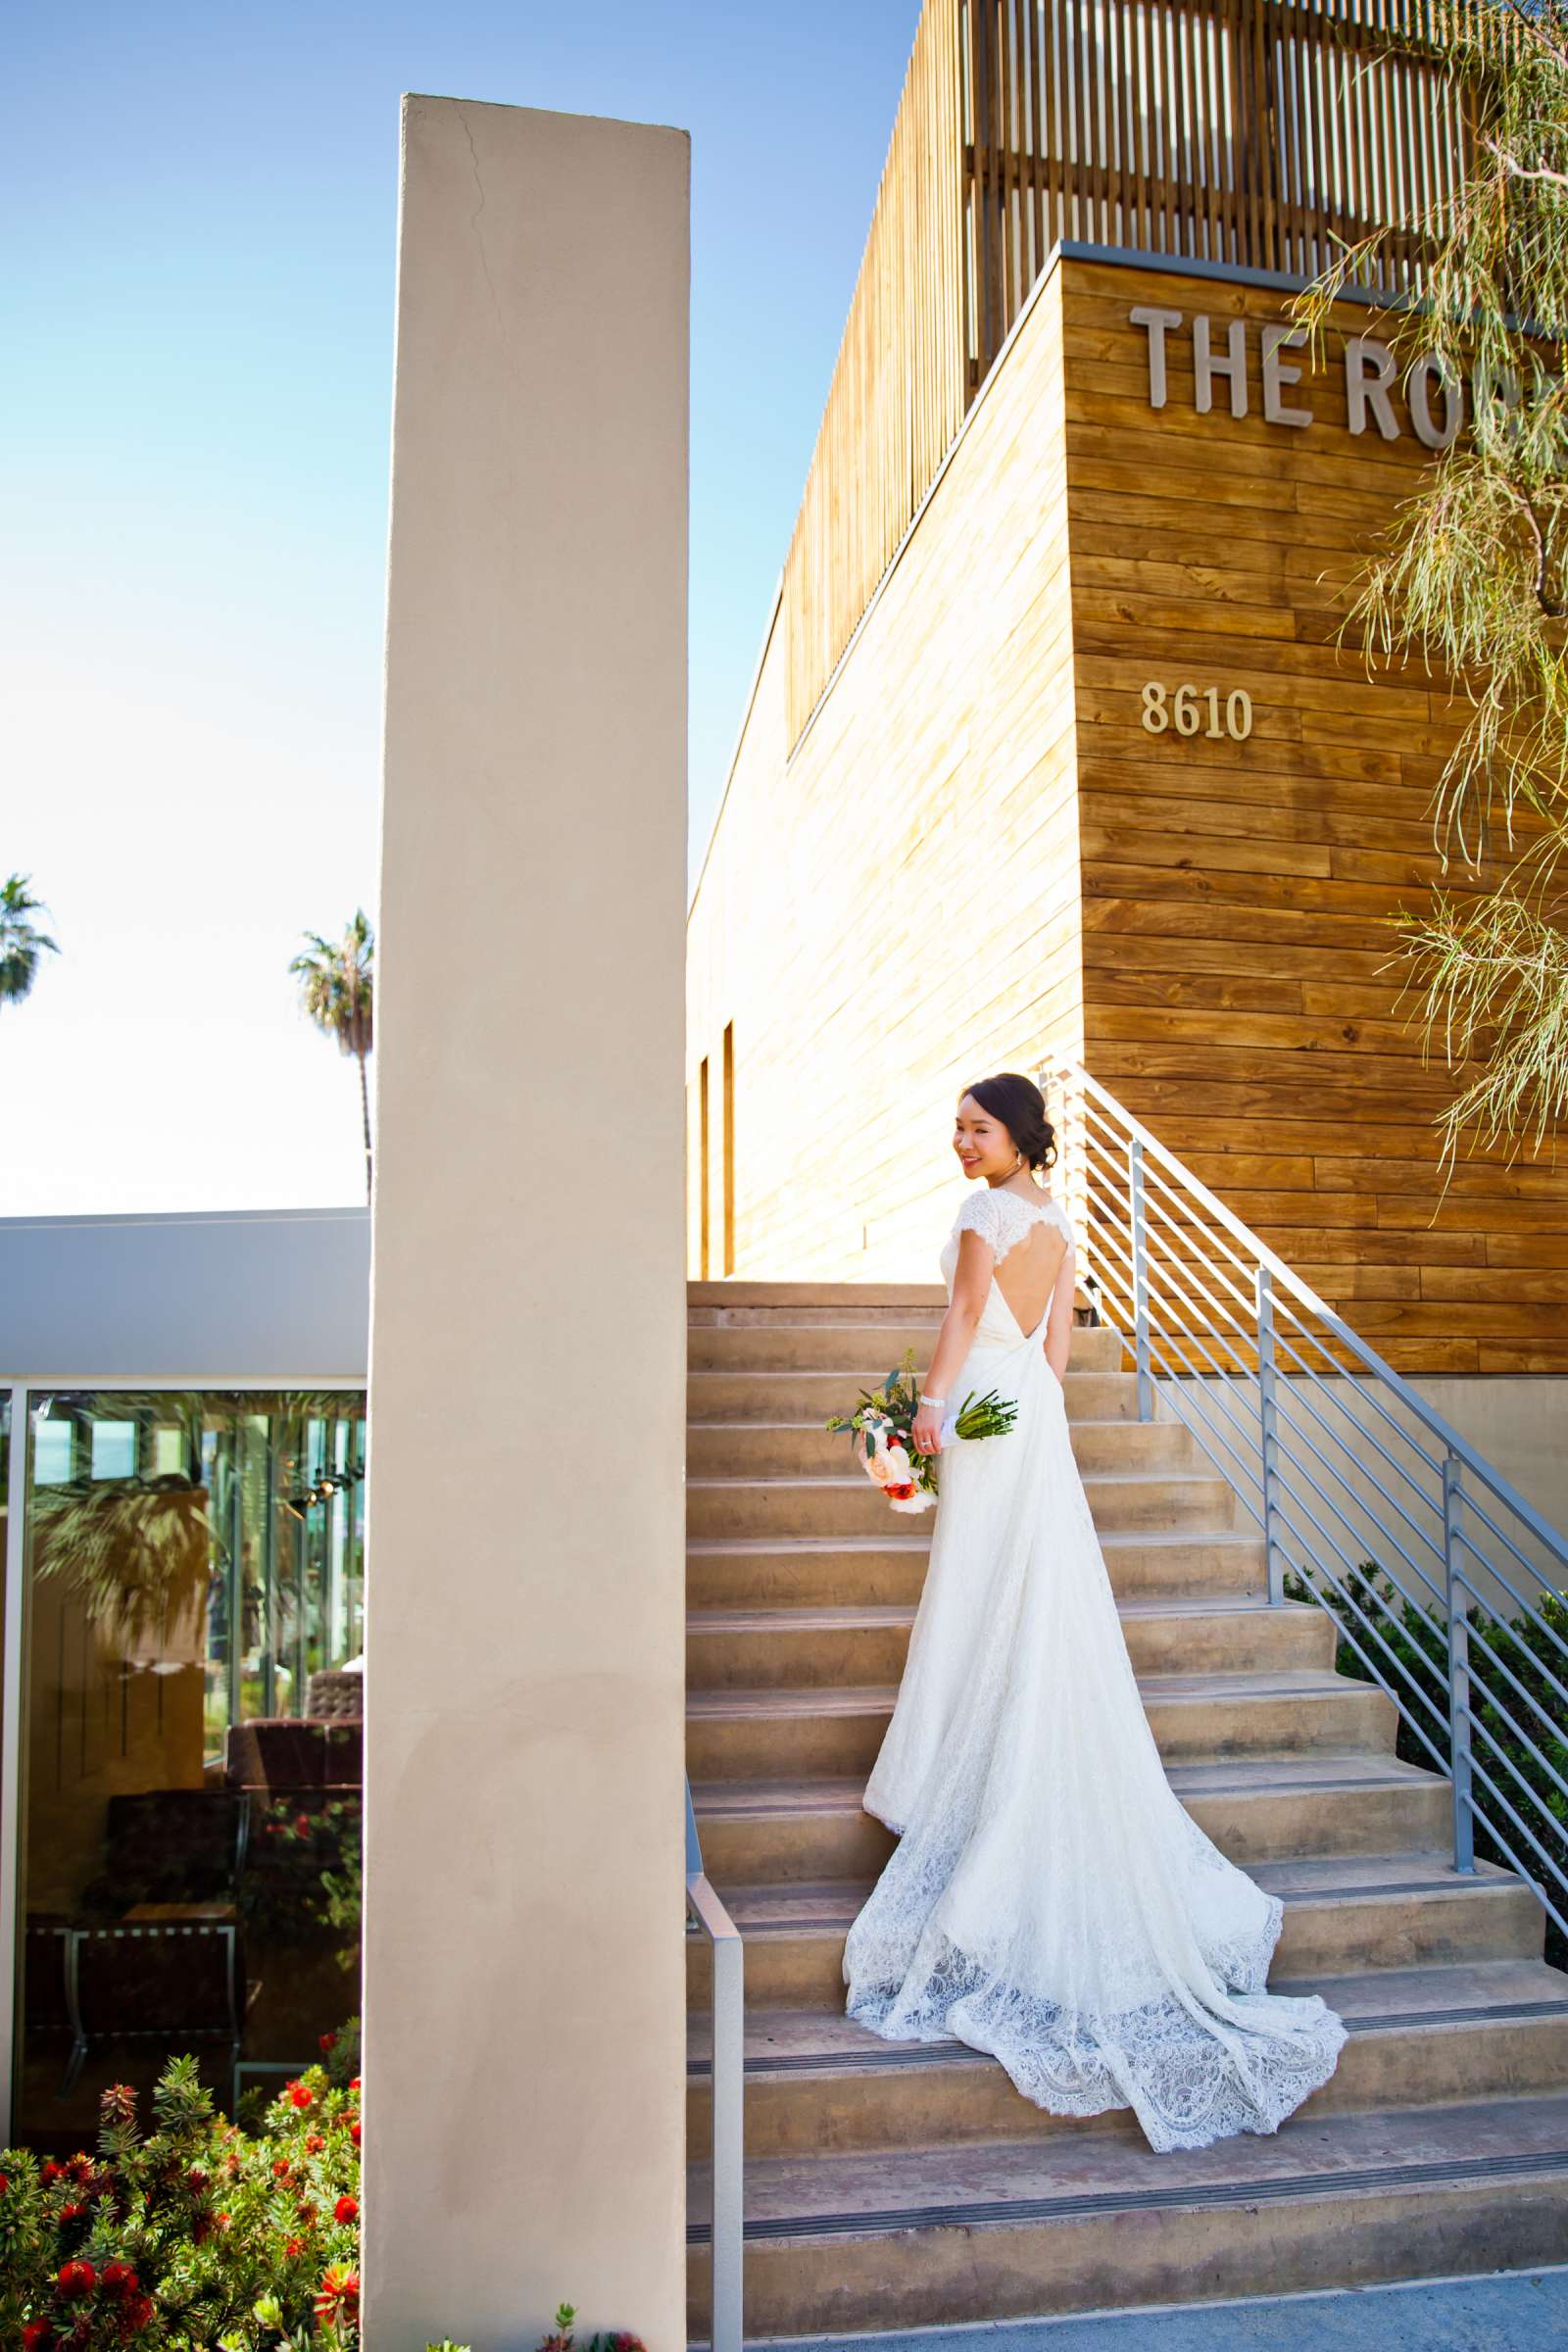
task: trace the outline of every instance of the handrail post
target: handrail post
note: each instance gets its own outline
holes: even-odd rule
[[[710,1940],[711,1984],[710,2085],[710,2352],[742,2352],[744,2328],[744,1940],[705,1873],[689,1776],[685,1788],[686,1902],[689,1914]]]
[[[1462,1494],[1462,1463],[1450,1447],[1445,1455],[1443,1474],[1445,1572],[1448,1656],[1448,1717],[1454,1860],[1455,1872],[1474,1875],[1474,1820],[1472,1806],[1472,1743],[1470,1718],[1469,1620],[1467,1589],[1460,1572]]]
[[[1134,1348],[1137,1379],[1137,1417],[1141,1422],[1153,1419],[1150,1342],[1147,1256],[1147,1227],[1142,1138],[1134,1134],[1129,1143],[1130,1224],[1133,1288]]]
[[[1273,1290],[1270,1268],[1260,1263],[1255,1275],[1261,1507],[1265,1546],[1266,1592],[1269,1605],[1283,1605],[1283,1555],[1277,1533],[1276,1487],[1279,1475],[1277,1422],[1277,1378]]]

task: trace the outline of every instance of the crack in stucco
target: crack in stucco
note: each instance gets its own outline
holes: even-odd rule
[[[468,225],[475,237],[480,264],[504,343],[507,339],[507,323],[491,274],[483,233],[477,224],[487,202],[475,147],[466,114],[460,106],[459,117],[469,150],[471,170],[479,200],[469,218]]]

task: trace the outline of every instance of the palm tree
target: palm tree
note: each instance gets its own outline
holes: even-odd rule
[[[29,877],[15,872],[0,887],[0,1004],[23,1002],[32,989],[43,952],[60,953],[56,942],[36,928],[30,917],[48,910],[30,894]]]
[[[368,1201],[371,1183],[371,1137],[366,1065],[372,1047],[373,1005],[373,933],[362,909],[358,909],[336,947],[318,935],[306,933],[307,947],[291,960],[289,971],[300,979],[302,1006],[322,1033],[334,1039],[343,1054],[355,1056],[359,1064]]]

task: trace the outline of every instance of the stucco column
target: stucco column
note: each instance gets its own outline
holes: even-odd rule
[[[372,1272],[368,1662],[364,2296],[369,2352],[416,2352],[446,2331],[488,2352],[529,2344],[564,2296],[591,2329],[624,2326],[670,2352],[684,2337],[683,1646],[685,1373],[683,1025],[688,430],[689,136],[673,128],[410,94],[404,98],[389,576]]]

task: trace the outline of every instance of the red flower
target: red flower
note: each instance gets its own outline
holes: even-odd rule
[[[359,2215],[359,2203],[352,2195],[344,2194],[339,2197],[334,2208],[334,2219],[341,2224],[348,2224],[357,2220]]]
[[[362,2129],[359,2120],[354,2120],[348,2126],[349,2133],[352,2143],[357,2147],[361,2146]]]
[[[186,2174],[186,2185],[193,2194],[199,2194],[209,2185],[209,2177],[205,2170],[198,2166],[190,2168]]]
[[[139,2283],[135,2273],[128,2265],[117,2260],[113,2260],[104,2266],[101,2276],[100,2282],[105,2289],[114,2292],[135,2292]]]
[[[86,2209],[84,2204],[78,2201],[72,2201],[63,2205],[60,2214],[61,2222],[68,2222],[79,2219]]]
[[[313,2225],[317,2218],[317,2207],[308,2199],[301,2198],[296,2205],[296,2217],[308,2226]]]
[[[309,1836],[312,1826],[310,1816],[302,1813],[295,1817],[294,1827],[297,1833],[302,1836]]]
[[[301,2080],[293,2080],[285,2086],[286,2096],[297,2111],[309,2108],[314,2102],[314,2093]]]
[[[48,2322],[40,2319],[24,2323],[22,2333],[23,2352],[47,2352],[53,2341],[52,2331]]]
[[[10,2185],[9,2177],[0,2173],[0,2198],[9,2193]]]
[[[308,2153],[313,2154],[318,2154],[325,2148],[326,2142],[324,2137],[321,2133],[314,2132],[307,2136],[304,2144]]]
[[[352,2078],[347,2086],[351,2091],[358,2091],[361,2087],[361,2079],[358,2075]]]
[[[61,2294],[70,2297],[90,2294],[98,2280],[92,2263],[79,2259],[67,2262],[59,2272],[57,2281]]]
[[[324,2325],[335,2326],[341,2318],[357,2319],[360,2290],[360,2280],[358,2273],[340,2265],[332,2265],[324,2274],[315,2303],[316,2315]]]
[[[155,2316],[155,2305],[152,2297],[143,2292],[125,2305],[123,2324],[131,2333],[139,2332],[150,2325]]]
[[[305,2241],[298,2237],[291,2237],[285,2241],[284,2254],[287,2259],[294,2260],[299,2258],[305,2253]]]
[[[63,2175],[65,2168],[55,2160],[47,2160],[40,2169],[40,2182],[44,2185],[50,2185]]]
[[[273,2162],[271,2169],[273,2176],[278,2179],[286,2180],[290,2176],[292,2169],[287,2159],[279,2158]]]
[[[321,2034],[318,2038],[318,2045],[323,2053],[329,2052],[336,2046],[339,2036],[335,2032],[330,2032]]]

